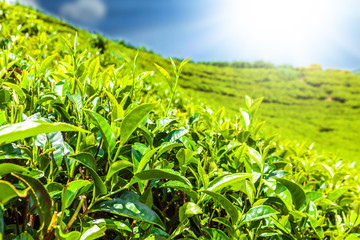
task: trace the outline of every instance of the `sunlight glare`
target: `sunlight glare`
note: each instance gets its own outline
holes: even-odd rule
[[[288,56],[299,60],[303,54],[311,54],[311,50],[315,47],[321,47],[324,35],[326,35],[326,30],[333,20],[331,1],[317,0],[318,1],[305,0],[301,1],[283,0],[276,0],[272,1],[266,0],[255,0],[249,1],[227,0],[225,9],[221,11],[229,26],[223,31],[229,34],[242,43],[251,46],[251,51],[261,52],[265,58],[287,51]]]

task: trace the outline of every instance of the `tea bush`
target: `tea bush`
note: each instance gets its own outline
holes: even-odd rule
[[[260,122],[257,115],[262,99],[245,98],[245,106],[239,109],[233,120],[227,119],[224,107],[215,112],[186,100],[177,93],[189,58],[181,62],[169,60],[171,68],[161,62],[154,63],[158,72],[143,71],[137,55],[129,58],[128,52],[110,52],[107,41],[32,10],[18,6],[8,6],[1,3],[0,112],[0,239],[167,239],[358,239],[360,220],[359,182],[356,162],[318,155],[312,146],[300,145],[293,146],[259,134],[265,122]],[[168,83],[160,82],[164,78]]]

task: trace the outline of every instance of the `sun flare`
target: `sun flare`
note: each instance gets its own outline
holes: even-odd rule
[[[265,0],[245,1],[228,0],[225,5],[226,5],[222,11],[223,18],[227,23],[227,28],[222,30],[234,36],[234,40],[248,45],[248,51],[255,51],[262,52],[263,58],[286,51],[289,57],[295,58],[299,60],[305,55],[311,54],[311,50],[317,47],[321,47],[321,41],[328,35],[327,26],[334,21],[331,15],[333,6],[325,1],[311,1],[307,0],[303,1],[295,1],[281,0],[269,1]]]

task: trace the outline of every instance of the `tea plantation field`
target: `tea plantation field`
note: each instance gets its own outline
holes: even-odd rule
[[[286,66],[273,66],[267,63],[194,63],[189,60],[165,59],[149,51],[140,50],[118,41],[112,41],[25,7],[8,5],[0,2],[0,239],[89,240],[96,239],[127,240],[214,239],[223,240],[242,239],[249,240],[272,239],[276,240],[305,239],[353,240],[360,238],[359,131],[360,92],[359,77],[347,71],[331,70],[322,71],[320,65],[298,68]]]
[[[253,98],[264,97],[259,113],[259,119],[266,122],[263,132],[267,135],[275,135],[282,140],[297,143],[315,144],[316,148],[322,153],[330,154],[349,159],[360,159],[360,153],[359,149],[360,139],[360,112],[360,77],[345,70],[330,69],[322,70],[320,65],[314,64],[307,67],[301,67],[281,66],[275,67],[271,64],[259,61],[251,64],[247,63],[240,64],[232,63],[189,63],[182,73],[179,84],[181,95],[195,103],[203,103],[215,111],[225,106],[227,112],[227,116],[234,119],[234,115],[239,113],[239,109],[243,106],[243,99],[247,95]],[[150,52],[142,51],[138,60],[139,66],[144,69],[157,71],[152,63],[158,63],[165,68],[171,71],[171,64],[169,60]],[[115,52],[119,50],[131,56],[135,56],[138,50],[124,45],[118,45],[108,41],[103,45],[110,55],[120,56]]]

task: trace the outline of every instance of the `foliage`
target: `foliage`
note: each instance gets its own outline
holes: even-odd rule
[[[180,63],[173,61],[175,83],[161,61],[157,63],[159,71],[169,78],[169,87],[159,83],[160,74],[149,71],[144,73],[135,53],[131,59],[127,52],[108,52],[109,42],[101,40],[105,45],[99,50],[89,39],[100,39],[80,30],[77,32],[63,23],[23,7],[2,5],[1,30],[2,39],[0,85],[0,178],[0,237],[7,239],[149,239],[358,239],[360,220],[359,181],[354,163],[318,155],[306,145],[292,147],[259,134],[263,124],[257,116],[262,99],[245,98],[245,106],[238,111],[234,120],[227,119],[224,107],[216,112],[188,102],[175,93],[182,80],[179,75],[185,73],[187,59]]]

